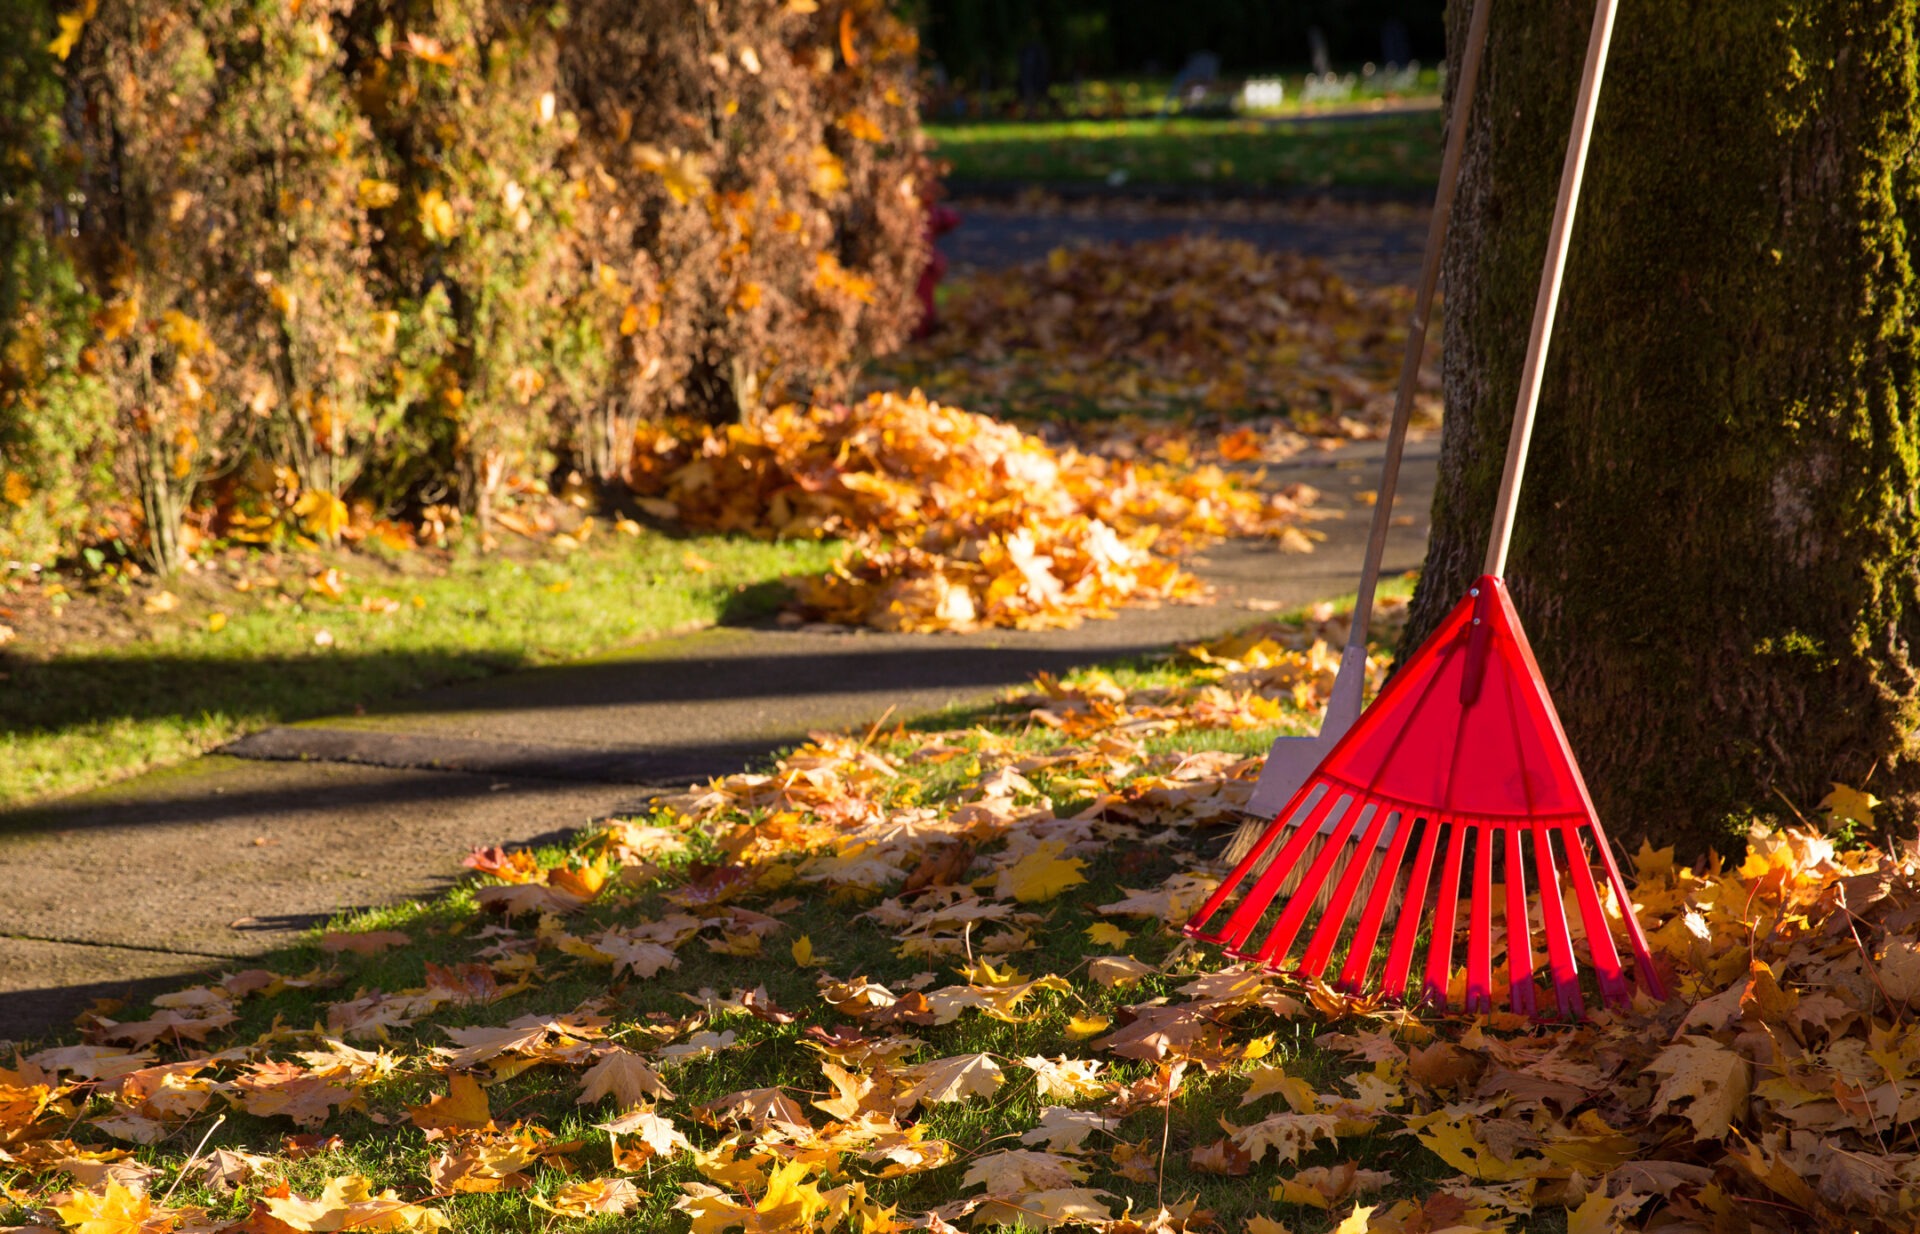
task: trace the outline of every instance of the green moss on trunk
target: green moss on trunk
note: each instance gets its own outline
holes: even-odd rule
[[[1863,783],[1913,816],[1920,779],[1920,330],[1907,234],[1920,220],[1915,0],[1626,0],[1616,30],[1509,567],[1513,593],[1609,831],[1703,848],[1754,815],[1810,811],[1831,780]],[[1503,0],[1496,14],[1447,261],[1446,424],[1433,542],[1409,637],[1419,639],[1461,594],[1481,563],[1592,7],[1553,0]],[[1454,0],[1449,22],[1457,48],[1469,5]]]

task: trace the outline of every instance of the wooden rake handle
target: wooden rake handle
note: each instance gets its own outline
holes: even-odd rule
[[[1609,47],[1618,0],[1598,0],[1555,210],[1541,283],[1538,293],[1486,558],[1482,574],[1500,576],[1504,571],[1531,433],[1538,405],[1542,376],[1563,278],[1569,239],[1572,231],[1591,138],[1595,110]]]
[[[1492,0],[1475,0],[1455,88],[1455,108],[1445,147],[1401,373],[1384,454],[1381,476],[1347,645],[1364,653],[1413,403],[1426,344],[1432,306],[1458,184],[1460,165],[1486,43]]]

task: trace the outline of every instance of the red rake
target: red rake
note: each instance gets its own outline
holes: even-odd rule
[[[1644,990],[1665,997],[1627,890],[1501,575],[1504,565],[1617,0],[1599,0],[1562,179],[1483,576],[1275,816],[1275,820],[1185,928],[1189,935],[1271,968],[1321,979],[1343,939],[1347,951],[1334,985],[1359,994],[1373,975],[1376,945],[1394,917],[1380,980],[1386,995],[1405,996],[1424,924],[1431,922],[1419,998],[1444,1010],[1450,1002],[1463,876],[1469,879],[1464,1006],[1471,1013],[1494,1009],[1495,901],[1499,900],[1509,1006],[1520,1014],[1537,1015],[1535,921],[1544,933],[1547,972],[1561,1014],[1582,1016],[1585,1007],[1564,891],[1571,888],[1584,941],[1604,1000],[1623,1005],[1631,993],[1593,863],[1604,872]],[[1216,930],[1206,927],[1250,878],[1244,897]],[[1297,964],[1287,964],[1310,919],[1318,917]],[[1347,923],[1364,884],[1368,891],[1356,923]],[[1287,890],[1263,939],[1251,941]]]
[[[1376,945],[1394,914],[1380,987],[1396,997],[1407,989],[1423,921],[1432,921],[1419,997],[1444,1009],[1449,1004],[1463,878],[1470,877],[1464,1005],[1471,1012],[1493,1009],[1495,949],[1504,949],[1510,1007],[1521,1014],[1536,1015],[1534,925],[1544,932],[1548,973],[1562,1014],[1585,1013],[1573,936],[1562,894],[1569,884],[1578,902],[1579,924],[1604,998],[1619,1005],[1631,997],[1611,921],[1596,886],[1595,860],[1611,887],[1643,986],[1664,997],[1626,888],[1502,579],[1483,576],[1283,809],[1276,822],[1186,927],[1190,935],[1272,968],[1321,979],[1344,935],[1347,951],[1334,986],[1358,994],[1374,973]],[[1325,828],[1331,830],[1263,939],[1250,944],[1290,875]],[[1205,928],[1249,877],[1255,882],[1218,930]],[[1318,920],[1296,965],[1286,963],[1317,909]],[[1317,905],[1343,856],[1351,857],[1321,907]],[[1364,883],[1368,895],[1349,936],[1348,923]],[[1495,867],[1503,870],[1504,896],[1495,896]],[[1502,905],[1496,944],[1495,901]]]

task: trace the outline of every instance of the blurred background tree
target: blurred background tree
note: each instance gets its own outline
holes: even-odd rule
[[[1057,80],[1119,75],[1170,76],[1195,52],[1217,54],[1225,71],[1239,73],[1311,66],[1314,31],[1319,32],[1333,61],[1353,65],[1385,59],[1383,36],[1397,26],[1412,58],[1434,64],[1444,56],[1443,4],[1436,0],[1293,0],[1282,5],[1261,0],[1198,0],[1174,5],[1160,0],[920,0],[915,9],[930,62],[938,63],[949,77],[973,86],[1014,84],[1023,48],[1037,41],[1047,48],[1050,74]]]

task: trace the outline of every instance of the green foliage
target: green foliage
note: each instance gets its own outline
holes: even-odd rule
[[[84,505],[94,490],[99,459],[94,447],[109,414],[104,389],[82,367],[83,345],[95,305],[72,262],[68,245],[75,222],[72,166],[62,156],[61,89],[55,61],[44,46],[54,20],[47,0],[23,0],[0,9],[0,557],[41,559],[52,556],[64,540],[83,531]]]
[[[347,522],[458,506],[487,520],[510,491],[534,489],[560,464],[610,481],[623,473],[635,419],[679,406],[724,419],[781,399],[838,393],[861,356],[896,345],[915,321],[910,289],[924,259],[912,30],[874,0],[807,14],[779,0],[628,4],[605,0],[77,0],[70,10],[31,0],[0,13],[0,156],[7,166],[0,211],[0,556],[42,561],[106,536],[125,538],[163,571],[208,539],[263,537],[280,524],[328,540]]]

